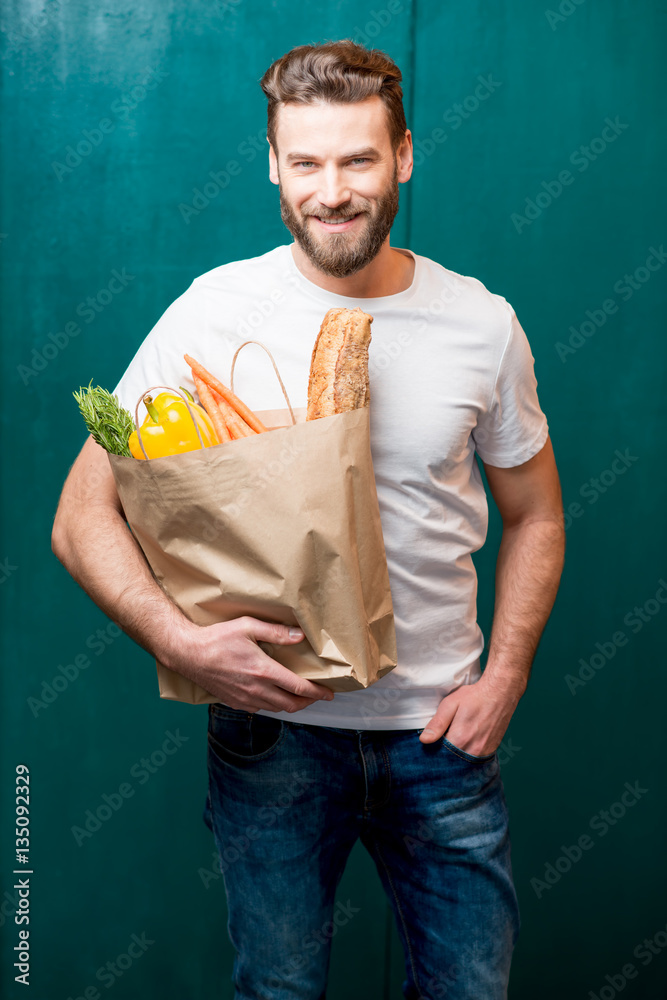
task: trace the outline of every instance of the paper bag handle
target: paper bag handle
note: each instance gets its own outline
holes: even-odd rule
[[[176,395],[180,395],[185,403],[192,420],[202,449],[205,447],[197,421],[190,407],[189,401],[184,393],[167,386],[161,385],[156,385],[145,390],[139,398],[135,407],[135,425],[140,446],[146,460],[149,460],[142,438],[138,413],[139,407],[145,397],[155,389],[166,389]]]
[[[233,357],[231,365],[230,382],[231,391],[234,392],[234,371],[237,357],[241,349],[248,344],[256,344],[264,349],[269,356],[272,363],[289,410],[293,425],[297,424],[287,392],[275,361],[269,349],[263,343],[253,340],[248,340],[241,344],[237,349]]]

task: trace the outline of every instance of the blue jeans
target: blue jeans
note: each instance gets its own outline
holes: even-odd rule
[[[336,890],[350,852],[358,837],[373,858],[394,914],[407,965],[403,994],[409,1000],[505,1000],[511,957],[519,930],[519,912],[511,871],[508,819],[497,754],[474,757],[442,738],[429,745],[419,742],[420,730],[356,730],[308,725],[235,710],[219,703],[209,706],[208,755],[209,789],[203,818],[214,834],[228,900],[228,933],[236,954],[232,975],[237,1000],[324,1000],[331,944],[336,928],[358,919],[358,936],[364,940],[364,916],[347,900],[335,901]]]

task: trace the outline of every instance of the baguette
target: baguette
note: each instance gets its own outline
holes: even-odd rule
[[[371,338],[371,324],[374,318],[360,309],[332,308],[326,313],[312,352],[308,390],[307,421],[368,406],[370,402],[368,363],[368,350]]]

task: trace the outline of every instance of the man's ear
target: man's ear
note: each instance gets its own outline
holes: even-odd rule
[[[278,166],[276,154],[270,142],[267,137],[267,142],[269,142],[269,173],[270,181],[275,184],[279,184]]]
[[[397,178],[399,183],[405,183],[410,179],[413,168],[413,149],[411,131],[407,129],[405,135],[396,152],[398,172]]]

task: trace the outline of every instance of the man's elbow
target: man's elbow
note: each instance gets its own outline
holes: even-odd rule
[[[542,518],[528,519],[527,524],[537,526],[541,536],[545,543],[555,550],[564,552],[566,536],[564,521],[560,514],[556,513],[552,516],[546,516]]]
[[[542,545],[544,552],[553,568],[554,573],[560,578],[564,567],[566,539],[566,533],[563,519],[556,514],[553,520],[549,519],[539,522],[540,526]]]
[[[122,508],[105,450],[90,437],[86,441],[70,470],[62,488],[52,527],[51,546],[53,553],[69,571],[77,552],[87,545],[91,535],[103,530],[109,514],[122,514]]]
[[[66,512],[63,511],[62,504],[59,504],[54,519],[51,535],[51,547],[52,551],[57,558],[63,565],[67,566],[67,556],[70,546],[69,542],[70,538],[70,534],[68,528]]]

